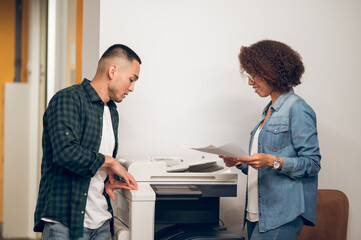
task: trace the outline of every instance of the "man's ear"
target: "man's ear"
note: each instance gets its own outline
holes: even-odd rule
[[[108,71],[108,75],[109,79],[112,79],[110,80],[114,79],[117,73],[117,66],[115,64],[111,64],[109,67],[107,73]]]

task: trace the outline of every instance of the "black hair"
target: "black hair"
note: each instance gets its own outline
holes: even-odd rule
[[[140,65],[142,63],[140,57],[130,48],[124,45],[120,44],[115,44],[111,46],[103,53],[100,60],[102,60],[102,59],[116,56],[119,57],[124,57],[130,61],[136,60],[137,61],[138,61]]]

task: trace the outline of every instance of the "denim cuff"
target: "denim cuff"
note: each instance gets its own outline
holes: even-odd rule
[[[283,163],[282,168],[280,172],[286,175],[290,175],[292,172],[294,168],[295,162],[294,164],[294,159],[292,158],[287,157],[283,157]]]

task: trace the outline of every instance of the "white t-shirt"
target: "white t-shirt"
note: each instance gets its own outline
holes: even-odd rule
[[[248,221],[254,222],[259,221],[258,210],[258,171],[251,167],[249,167],[248,170],[248,189],[247,210],[247,215],[246,217]],[[254,135],[252,142],[251,149],[251,155],[258,152],[258,142],[259,134],[261,130],[262,129],[258,128]]]
[[[103,225],[105,221],[111,218],[111,214],[109,213],[108,208],[107,202],[103,194],[104,188],[104,182],[107,176],[107,168],[100,168],[94,176],[92,177],[89,188],[87,198],[86,208],[84,220],[84,227],[91,229],[96,229]],[[115,146],[115,138],[113,130],[109,106],[104,106],[103,121],[102,137],[99,152],[105,155],[112,156]]]

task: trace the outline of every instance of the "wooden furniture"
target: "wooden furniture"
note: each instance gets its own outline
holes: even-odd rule
[[[317,197],[316,227],[304,226],[298,239],[299,240],[346,240],[348,219],[349,208],[349,204],[347,196],[343,192],[336,190],[320,189],[322,190],[318,190]]]

